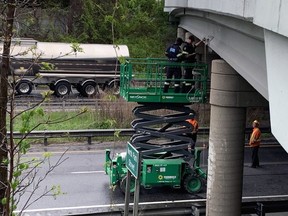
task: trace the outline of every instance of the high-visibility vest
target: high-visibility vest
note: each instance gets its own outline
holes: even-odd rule
[[[250,137],[249,144],[252,147],[260,146],[261,136],[261,132],[259,128],[255,127],[255,129],[254,127]]]
[[[198,124],[197,120],[193,119],[189,119],[185,121],[189,122],[193,127],[193,131],[198,132],[199,125]]]

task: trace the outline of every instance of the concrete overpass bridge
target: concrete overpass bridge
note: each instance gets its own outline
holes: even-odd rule
[[[269,103],[271,127],[273,134],[288,153],[288,136],[285,126],[288,120],[288,70],[286,65],[288,61],[288,0],[282,0],[165,0],[165,11],[170,12],[170,19],[177,22],[179,27],[178,36],[185,38],[185,33],[193,34],[198,38],[208,38],[207,46],[216,52],[223,60],[213,60],[211,72],[211,92],[210,96],[211,112],[209,147],[207,198],[207,216],[235,216],[240,215],[242,193],[244,136],[244,132],[246,116],[246,108],[250,106],[260,106],[268,101]]]

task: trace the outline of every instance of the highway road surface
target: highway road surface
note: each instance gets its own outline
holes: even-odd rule
[[[66,149],[67,151],[63,157],[64,162],[53,171],[42,183],[41,187],[37,190],[36,194],[32,196],[32,200],[43,194],[46,188],[56,185],[61,187],[61,193],[56,199],[52,196],[47,196],[43,197],[28,207],[25,211],[24,216],[45,215],[60,215],[72,213],[86,213],[96,211],[97,209],[120,205],[124,204],[124,195],[118,190],[112,191],[109,186],[109,178],[104,173],[103,169],[105,161],[105,148],[111,148],[113,153],[125,151],[125,143],[120,143],[113,144],[96,144],[90,145],[84,144],[64,145],[36,146],[32,148],[26,157],[33,158],[41,158],[44,152],[52,152],[51,160],[51,164],[55,163]],[[245,149],[244,179],[243,184],[243,197],[247,197],[284,195],[288,195],[288,186],[287,182],[288,174],[288,154],[280,147],[262,147],[259,152],[261,167],[256,169],[250,167],[250,148]],[[205,190],[196,196],[188,194],[179,189],[166,188],[154,188],[150,190],[142,189],[140,195],[140,202],[162,202],[176,200],[182,200],[201,199],[206,198]],[[22,209],[27,199],[31,194],[31,186],[22,197],[17,209],[18,211]],[[202,160],[201,165],[205,170],[207,167],[207,149],[202,154]],[[46,163],[37,175],[38,178],[44,175],[48,166]]]

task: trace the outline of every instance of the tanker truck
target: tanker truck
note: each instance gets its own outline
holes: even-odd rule
[[[120,65],[119,60],[129,57],[129,51],[127,45],[97,44],[77,44],[54,42],[41,42],[31,39],[18,39],[12,41],[11,50],[11,73],[9,77],[10,82],[14,84],[17,94],[22,95],[29,95],[35,87],[42,85],[46,85],[53,91],[56,96],[61,97],[67,95],[71,92],[73,87],[83,96],[88,97],[97,94],[98,88],[107,89],[118,89],[120,80]],[[0,47],[3,47],[0,41]]]

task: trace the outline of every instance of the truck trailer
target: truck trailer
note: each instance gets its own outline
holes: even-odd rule
[[[129,51],[127,45],[97,44],[75,44],[55,42],[41,42],[31,39],[12,40],[11,51],[11,67],[10,82],[14,84],[18,94],[23,95],[28,95],[32,92],[33,88],[42,85],[48,86],[59,98],[69,94],[73,87],[83,96],[89,97],[96,94],[98,86],[103,89],[108,88],[114,88],[118,89],[120,80],[120,60],[129,57]]]

